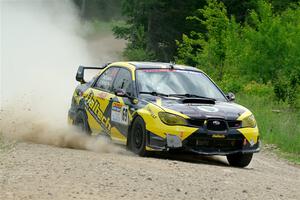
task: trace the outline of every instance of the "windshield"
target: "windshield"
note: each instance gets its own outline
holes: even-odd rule
[[[223,95],[217,87],[211,81],[207,76],[200,72],[183,70],[165,69],[140,69],[136,71],[136,75],[137,79],[138,89],[140,93],[153,93],[169,95],[187,95],[192,96],[192,95],[204,97],[211,98],[215,99],[219,101],[227,101]]]

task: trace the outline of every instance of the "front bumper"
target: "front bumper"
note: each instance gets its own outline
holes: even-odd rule
[[[181,151],[192,152],[197,154],[206,155],[225,155],[239,153],[255,153],[260,151],[260,142],[258,137],[256,144],[250,144],[243,134],[236,130],[232,130],[225,134],[203,133],[198,131],[192,134],[184,140],[182,142],[179,137],[175,135],[167,134],[166,138],[162,138],[148,131],[147,144],[147,150],[158,151],[174,151],[172,150]]]

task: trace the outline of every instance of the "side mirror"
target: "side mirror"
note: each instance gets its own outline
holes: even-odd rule
[[[115,95],[121,97],[129,97],[129,96],[126,92],[125,90],[121,89],[116,89],[115,91]]]
[[[84,78],[84,67],[83,66],[79,66],[78,71],[77,69],[76,80],[82,84],[84,84],[85,83]]]
[[[235,96],[234,93],[230,92],[226,95],[226,96],[229,101],[234,101],[235,100]]]
[[[116,89],[114,92],[116,96],[122,97],[126,97],[130,99],[130,100],[133,104],[137,104],[139,102],[138,99],[135,98],[129,95],[125,90],[121,89]]]

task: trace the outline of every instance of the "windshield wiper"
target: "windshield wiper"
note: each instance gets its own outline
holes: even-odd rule
[[[168,97],[169,95],[161,93],[155,92],[156,91],[148,92],[141,91],[138,93],[143,94],[149,94],[155,96],[163,96]]]
[[[216,101],[216,99],[202,96],[193,94],[187,94],[189,93],[185,94],[170,94],[167,96],[178,97],[184,97],[182,98],[187,97],[192,97],[204,99],[215,101]]]

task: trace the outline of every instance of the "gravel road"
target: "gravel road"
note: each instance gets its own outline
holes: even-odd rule
[[[209,158],[184,155],[172,157],[154,158],[141,158],[124,151],[123,153],[98,153],[90,151],[54,147],[40,144],[18,143],[12,149],[0,153],[0,199],[120,199],[240,199],[300,199],[300,167],[291,165],[269,152],[263,152],[256,154],[251,164],[244,169],[229,167],[224,157],[217,157]]]

